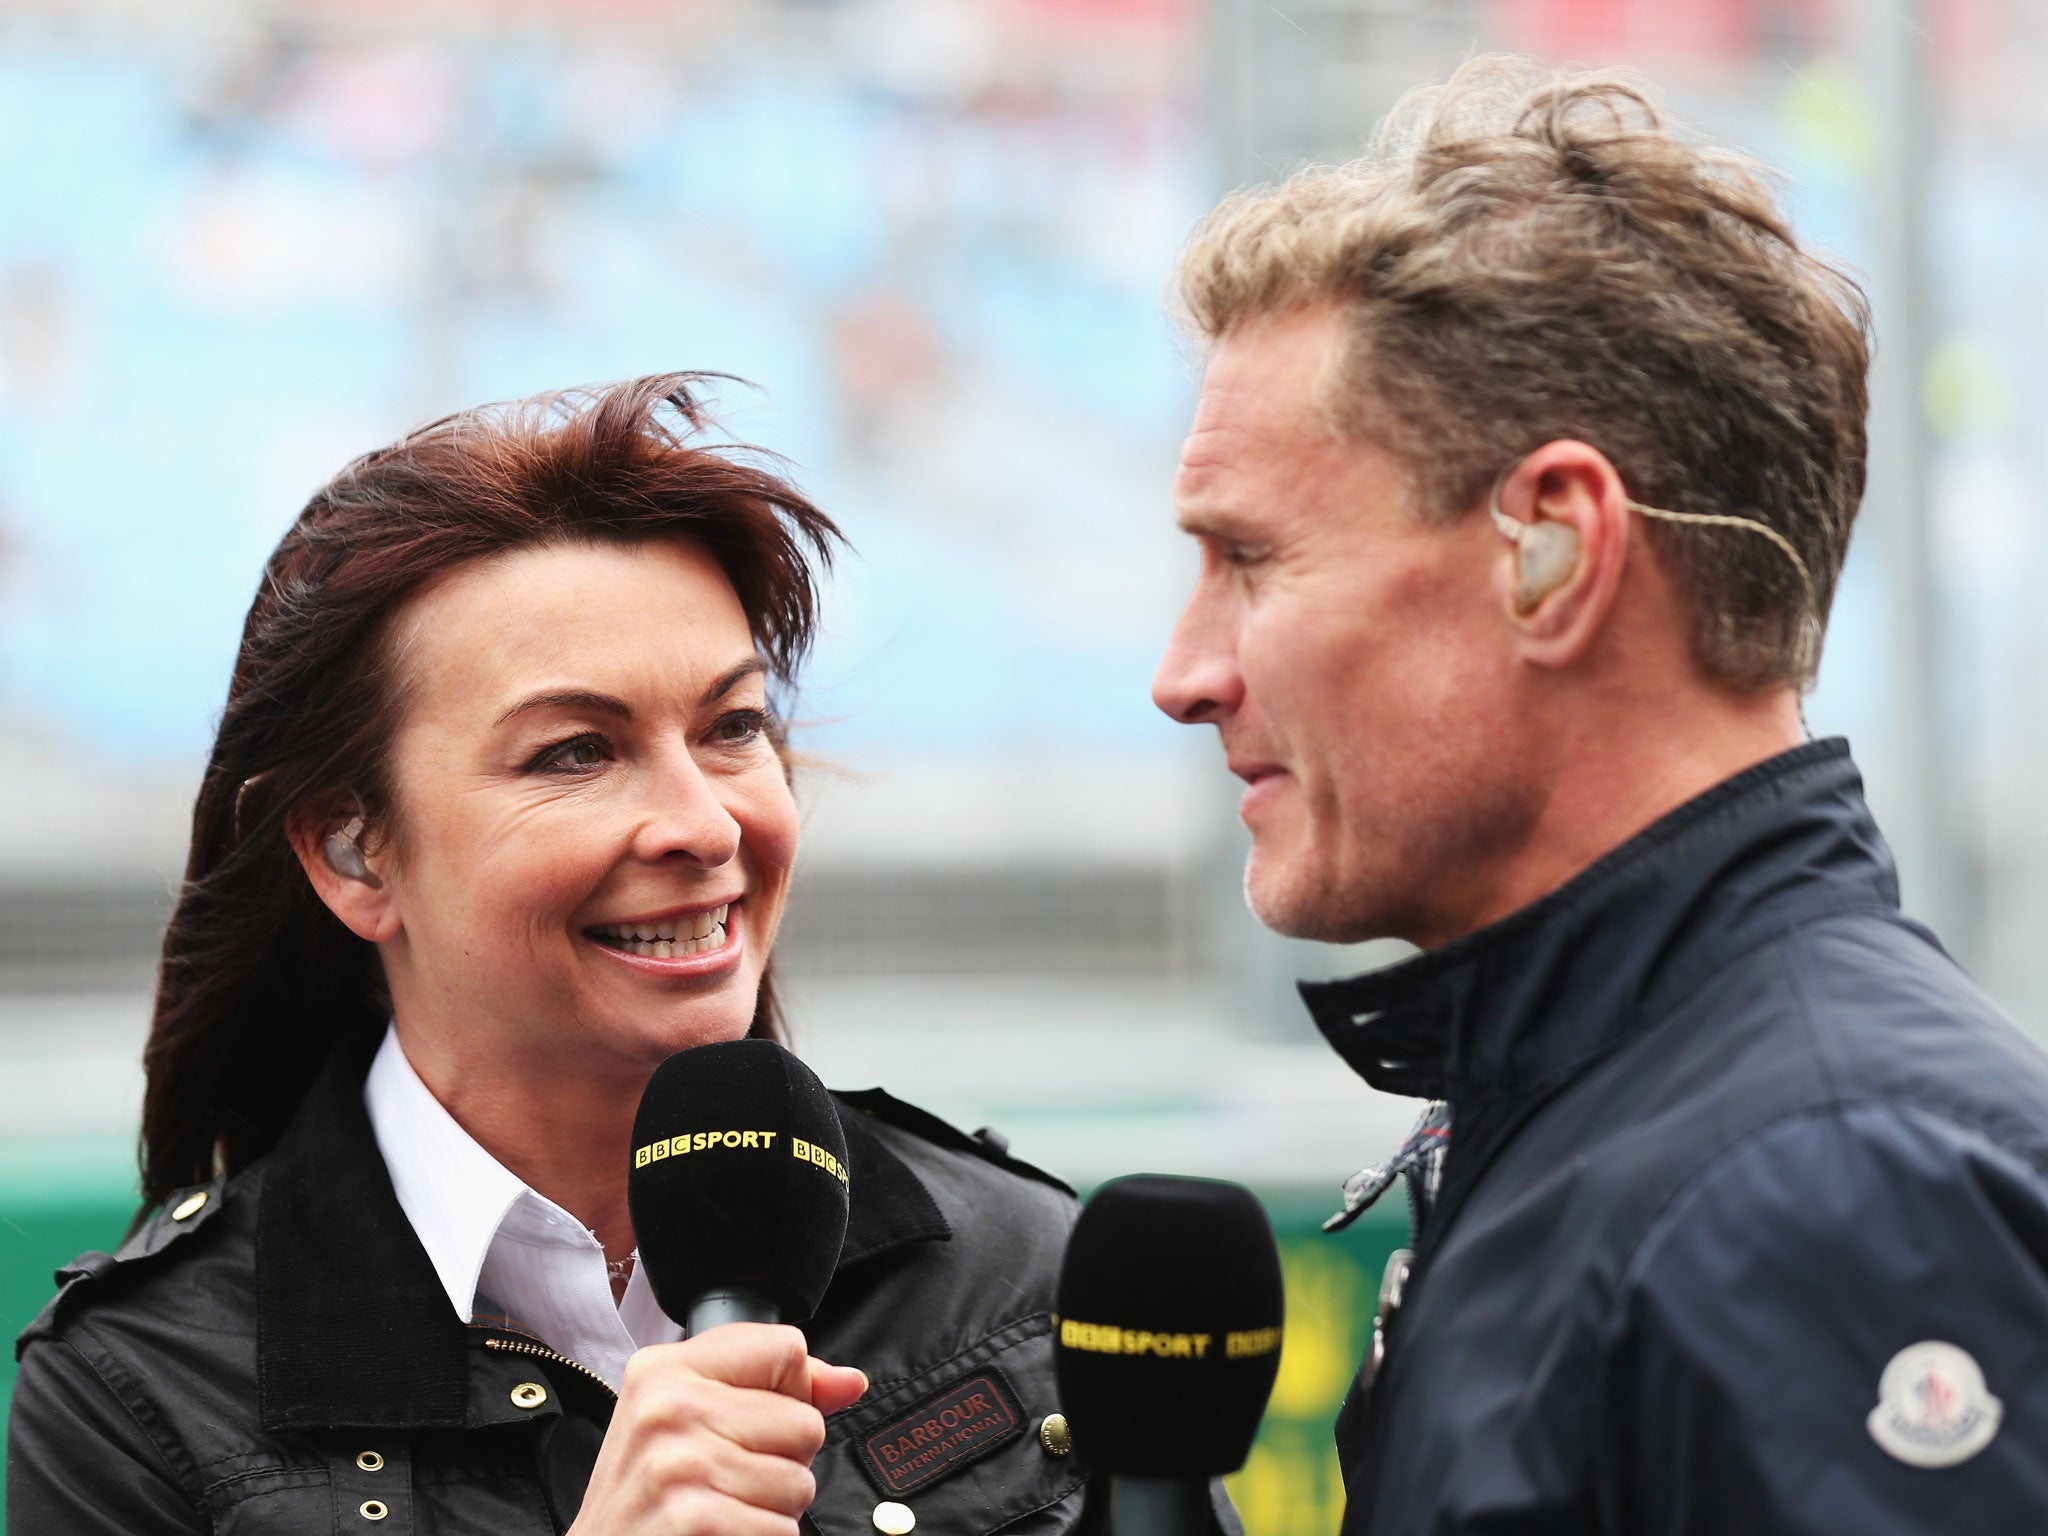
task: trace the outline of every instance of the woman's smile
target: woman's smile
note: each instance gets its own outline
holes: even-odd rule
[[[682,913],[613,924],[591,925],[583,934],[601,952],[640,971],[673,978],[723,974],[738,965],[746,949],[739,924],[730,919],[739,904],[737,897],[732,902]]]
[[[646,958],[679,958],[726,947],[729,903],[674,916],[641,918],[630,922],[595,925],[585,930],[587,936],[604,945]]]

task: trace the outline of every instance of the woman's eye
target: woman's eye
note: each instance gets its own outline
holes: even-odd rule
[[[612,755],[610,743],[603,737],[595,734],[585,734],[560,742],[542,751],[529,765],[529,771],[578,771],[593,768],[609,760]]]
[[[713,729],[714,738],[724,744],[747,744],[765,734],[769,728],[769,718],[765,710],[743,709],[729,712],[720,717]]]

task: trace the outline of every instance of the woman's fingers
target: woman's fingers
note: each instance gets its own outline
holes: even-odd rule
[[[751,1452],[731,1441],[696,1444],[678,1443],[657,1447],[641,1459],[640,1476],[653,1495],[653,1502],[672,1510],[713,1507],[725,1501],[794,1519],[807,1509],[816,1493],[815,1480],[806,1463],[780,1455]]]
[[[812,1357],[809,1362],[810,1378],[809,1401],[822,1415],[830,1415],[850,1406],[866,1393],[870,1382],[864,1372],[852,1367],[836,1366]]]
[[[628,1363],[627,1380],[630,1385],[637,1365],[643,1370],[658,1365],[662,1371],[685,1371],[736,1386],[776,1392],[809,1401],[809,1357],[805,1338],[794,1326],[731,1322],[680,1343],[654,1346],[637,1351]]]
[[[680,1436],[704,1429],[746,1451],[786,1458],[807,1465],[824,1441],[823,1414],[806,1401],[756,1388],[736,1387],[711,1378],[689,1376],[650,1383],[629,1410],[646,1432]]]
[[[862,1372],[811,1359],[801,1332],[787,1327],[732,1323],[680,1344],[649,1347],[633,1355],[575,1529],[613,1536],[671,1536],[687,1532],[789,1532],[816,1494],[809,1463],[824,1441],[824,1415],[857,1400],[868,1384]]]

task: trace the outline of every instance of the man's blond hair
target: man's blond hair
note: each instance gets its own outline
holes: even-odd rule
[[[1635,500],[1691,514],[1758,520],[1786,537],[1812,573],[1811,600],[1792,561],[1768,539],[1742,527],[1648,522],[1643,532],[1691,602],[1694,654],[1707,672],[1740,689],[1808,685],[1865,478],[1869,308],[1855,280],[1794,238],[1757,163],[1674,128],[1640,85],[1619,74],[1543,72],[1525,60],[1491,55],[1468,62],[1445,84],[1411,93],[1383,125],[1364,158],[1227,198],[1199,227],[1182,257],[1177,282],[1187,322],[1212,343],[1247,318],[1325,301],[1344,305],[1349,328],[1326,395],[1343,431],[1396,453],[1410,469],[1423,515],[1445,521],[1474,510],[1501,469],[1551,439],[1579,438],[1609,456]]]

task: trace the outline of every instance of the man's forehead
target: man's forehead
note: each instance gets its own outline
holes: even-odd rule
[[[1333,340],[1331,316],[1313,311],[1261,318],[1235,329],[1219,344],[1206,371],[1190,430],[1182,445],[1173,491],[1182,526],[1196,532],[1225,531],[1230,524],[1244,520],[1245,502],[1265,500],[1258,491],[1303,475],[1338,447],[1318,398],[1318,383]]]
[[[1218,343],[1206,367],[1184,455],[1242,451],[1242,445],[1230,442],[1241,433],[1261,443],[1276,439],[1285,442],[1327,435],[1328,424],[1321,406],[1321,386],[1339,336],[1336,311],[1312,309],[1258,317],[1234,328]]]

